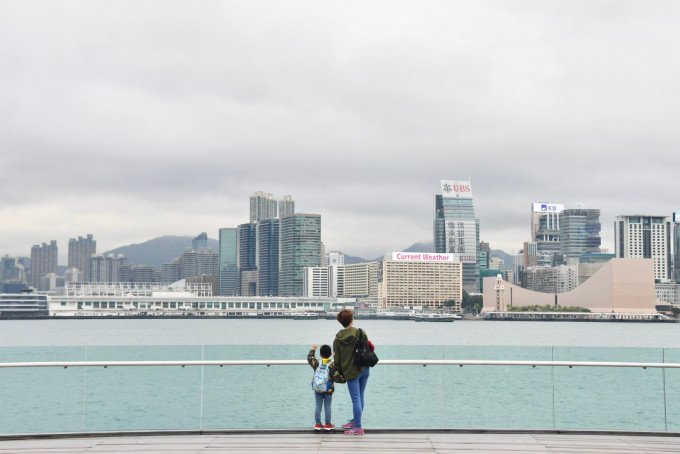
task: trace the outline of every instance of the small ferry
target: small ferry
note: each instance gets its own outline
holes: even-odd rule
[[[307,311],[303,312],[293,312],[292,315],[292,319],[297,320],[315,320],[319,318],[319,314],[316,312],[312,312]]]
[[[413,316],[413,320],[417,322],[452,322],[457,319],[461,319],[461,316],[453,314],[433,313],[421,313]]]

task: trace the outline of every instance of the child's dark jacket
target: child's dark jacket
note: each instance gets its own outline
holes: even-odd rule
[[[338,371],[335,366],[334,362],[329,365],[329,376],[331,385],[327,393],[331,395],[334,391],[334,383],[345,383],[346,381],[342,375]],[[319,365],[319,361],[315,358],[315,350],[313,349],[309,351],[307,359],[311,367],[316,370]]]

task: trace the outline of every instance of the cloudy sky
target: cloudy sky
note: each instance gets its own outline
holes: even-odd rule
[[[471,180],[483,241],[512,253],[529,237],[530,203],[541,201],[602,209],[603,245],[613,250],[613,222],[616,214],[667,214],[680,209],[677,173],[680,168],[680,2],[656,0],[414,1],[46,1],[2,0],[0,10],[0,254],[30,255],[30,245],[57,240],[65,264],[68,238],[93,232],[100,251],[165,235],[195,235],[204,230],[215,239],[219,228],[248,222],[248,198],[256,191],[293,195],[298,212],[321,213],[326,247],[369,258],[419,241],[431,241],[433,200],[441,179]]]

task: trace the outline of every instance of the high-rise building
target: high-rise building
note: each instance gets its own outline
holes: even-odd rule
[[[560,204],[538,202],[532,204],[531,222],[531,242],[536,243],[538,255],[544,252],[560,253],[560,214],[564,209],[564,205]]]
[[[478,258],[479,252],[479,230],[478,221],[475,217],[471,186],[469,181],[461,181],[441,180],[441,194],[435,195],[434,230],[434,238],[435,252],[442,253],[452,253],[463,266],[463,289],[470,293],[478,293],[480,289],[479,277],[480,275]]]
[[[27,283],[26,274],[24,266],[18,258],[5,255],[0,260],[0,282],[7,283]]]
[[[90,271],[89,282],[111,283],[120,282],[119,277],[119,267],[123,265],[127,265],[127,258],[121,254],[116,255],[110,254],[105,257],[101,254],[94,254],[90,259]]]
[[[162,272],[153,266],[143,265],[126,264],[118,267],[118,282],[152,283],[161,282]]]
[[[340,266],[344,265],[344,254],[339,251],[329,251],[325,256],[325,266]]]
[[[69,269],[76,269],[80,272],[76,274],[79,278],[88,279],[90,274],[89,271],[90,258],[96,253],[96,240],[94,240],[92,234],[88,234],[85,238],[79,235],[77,239],[73,238],[69,239],[68,260],[68,265]]]
[[[673,247],[674,253],[674,278],[677,283],[680,283],[680,212],[673,212],[673,231],[674,243]]]
[[[239,271],[252,271],[257,269],[257,263],[256,259],[257,251],[256,245],[257,235],[257,224],[253,222],[250,223],[242,224],[237,227],[237,261]]]
[[[41,278],[51,273],[57,274],[57,269],[58,250],[56,240],[51,240],[50,244],[42,243],[42,246],[34,245],[31,250],[31,274],[30,283],[34,288],[39,288],[41,283]]]
[[[199,249],[207,249],[208,247],[208,240],[207,233],[203,232],[198,235],[192,240],[192,248],[196,251]]]
[[[577,287],[578,283],[578,271],[576,266],[570,266],[563,265],[556,267],[531,267],[526,270],[526,288],[535,291],[545,293],[565,293]]]
[[[219,296],[234,296],[238,295],[239,282],[238,275],[237,250],[237,228],[221,228],[219,231]]]
[[[295,203],[291,195],[284,195],[279,202],[279,218],[286,216],[291,215],[295,213]]]
[[[260,296],[277,296],[279,289],[279,249],[280,219],[269,219],[257,222],[257,266],[259,274],[258,279]]]
[[[301,296],[304,292],[304,267],[320,267],[323,261],[321,237],[321,216],[317,214],[306,214],[297,213],[285,217],[280,220],[280,257],[279,296]]]
[[[599,209],[564,209],[560,215],[560,233],[561,253],[566,261],[570,258],[577,258],[584,254],[595,253],[600,252],[601,241],[600,234],[601,229]]]
[[[662,282],[667,282],[671,280],[671,223],[668,216],[630,215],[616,216],[615,225],[615,254],[617,258],[652,258],[654,262],[654,279]]]
[[[254,195],[250,197],[250,222],[255,222],[266,219],[277,218],[277,202],[272,194],[257,191]]]
[[[188,248],[181,254],[179,259],[180,273],[180,278],[183,279],[194,276],[200,276],[204,275],[213,276],[218,276],[218,254],[211,249],[201,248],[195,250]]]
[[[237,257],[239,280],[239,295],[246,296],[257,296],[259,293],[259,276],[257,270],[257,222],[251,222],[237,226]]]
[[[168,283],[172,283],[180,280],[180,270],[179,259],[175,258],[172,262],[162,264],[161,275],[161,282]]]

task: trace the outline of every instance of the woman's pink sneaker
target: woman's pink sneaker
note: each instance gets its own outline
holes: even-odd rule
[[[347,423],[342,425],[342,428],[345,429],[351,429],[355,428],[355,421],[353,420],[351,420]]]
[[[357,427],[353,428],[344,432],[344,434],[349,435],[364,435],[364,431],[363,428],[355,428]]]

